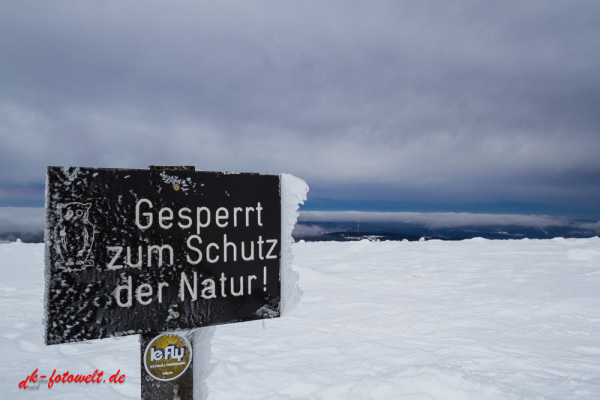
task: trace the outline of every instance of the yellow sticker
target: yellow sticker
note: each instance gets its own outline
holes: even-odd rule
[[[153,339],[146,348],[144,354],[144,366],[149,375],[158,380],[163,381],[168,381],[173,380],[179,377],[186,371],[190,364],[192,359],[192,348],[187,338],[174,334],[162,334]]]

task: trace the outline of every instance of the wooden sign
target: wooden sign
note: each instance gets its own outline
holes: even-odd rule
[[[277,317],[280,313],[280,275],[281,219],[280,180],[279,175],[244,174],[167,170],[143,170],[47,167],[45,240],[46,244],[46,344],[54,344],[133,334],[175,331],[210,325]]]

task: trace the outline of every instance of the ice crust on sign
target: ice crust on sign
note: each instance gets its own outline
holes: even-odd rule
[[[281,206],[281,260],[280,267],[281,289],[281,315],[284,316],[298,306],[302,292],[298,284],[299,278],[298,272],[293,269],[292,265],[293,257],[291,247],[293,242],[292,231],[297,221],[299,205],[305,202],[309,188],[305,181],[290,174],[280,174]]]

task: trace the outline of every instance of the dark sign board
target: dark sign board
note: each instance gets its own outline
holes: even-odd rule
[[[46,190],[46,344],[52,344],[142,333],[175,331],[210,325],[277,317],[280,309],[280,275],[281,219],[280,180],[279,175],[244,174],[167,170],[142,170],[48,167]]]

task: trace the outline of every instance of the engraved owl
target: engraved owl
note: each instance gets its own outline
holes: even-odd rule
[[[89,211],[91,207],[91,203],[85,203],[73,202],[59,205],[60,219],[55,228],[55,249],[60,256],[64,266],[77,268],[85,265],[90,253],[94,239],[94,226],[89,220]]]

